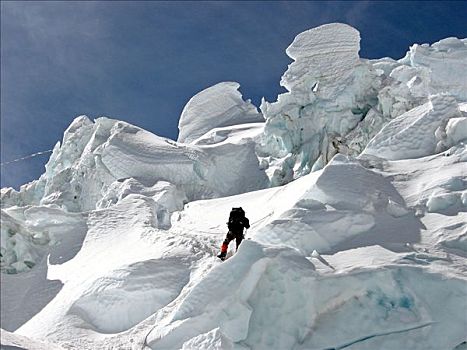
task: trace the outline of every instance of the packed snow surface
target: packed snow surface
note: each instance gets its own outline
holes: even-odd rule
[[[354,28],[339,23],[324,25],[299,34],[285,52],[293,59],[280,83],[288,90],[273,103],[263,101],[260,112],[240,95],[238,82],[223,82],[199,92],[186,105],[180,117],[178,142],[163,138],[125,122],[102,117],[93,121],[83,115],[75,119],[54,149],[42,177],[16,191],[10,188],[1,191],[1,349],[252,349],[404,349],[461,350],[467,348],[467,68],[466,39],[448,38],[433,44],[414,44],[403,59],[362,60],[359,56],[360,33]],[[232,241],[226,262],[216,257],[227,230],[226,223],[231,207],[243,207],[251,225],[237,252]]]

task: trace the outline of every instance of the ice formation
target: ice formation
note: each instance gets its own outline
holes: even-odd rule
[[[377,90],[380,84],[377,73],[369,62],[360,59],[358,55],[360,38],[358,30],[344,24],[329,24],[300,33],[286,51],[294,61],[283,75],[281,84],[289,91],[278,96],[277,102],[271,103],[263,101],[261,109],[266,119],[266,123],[263,142],[264,155],[272,159],[271,181],[275,184],[286,183],[315,169],[322,168],[338,150],[343,138],[356,126],[377,103]]]
[[[39,180],[23,187],[19,193],[10,189],[3,192],[3,205],[24,205],[29,204],[56,205],[70,211],[81,211],[90,210],[115,201],[112,197],[118,196],[122,197],[124,192],[148,194],[164,191],[164,185],[157,185],[158,181],[168,182],[174,194],[180,189],[190,200],[203,198],[229,195],[262,188],[267,185],[267,177],[260,168],[255,151],[255,142],[246,136],[240,144],[227,141],[203,146],[181,144],[155,135],[124,122],[105,118],[98,118],[93,122],[85,116],[77,117],[65,132],[62,143],[57,143],[46,167],[46,171]],[[180,208],[181,203],[174,206]]]
[[[364,60],[358,56],[360,36],[357,30],[345,24],[329,24],[300,33],[286,51],[293,60],[280,82],[288,91],[272,103],[263,101],[260,114],[249,101],[244,101],[235,82],[220,83],[195,95],[181,113],[179,142],[163,138],[127,123],[107,118],[76,117],[54,149],[43,176],[18,190],[1,190],[1,349],[308,349],[440,349],[459,350],[467,348],[467,111],[467,40],[450,37],[433,44],[413,45],[403,59]],[[226,232],[226,220],[231,207],[243,206],[252,225],[238,251],[223,263],[215,257]]]
[[[439,95],[432,95],[426,103],[411,110],[390,121],[368,144],[363,153],[383,157],[392,160],[410,158],[417,158],[429,155],[446,149],[450,144],[454,144],[460,141],[465,137],[465,133],[461,130],[458,137],[456,129],[463,129],[458,127],[458,123],[463,123],[463,119],[456,100],[451,96]],[[449,128],[445,126],[449,121]]]
[[[233,82],[222,82],[203,90],[191,98],[184,108],[180,117],[178,142],[191,143],[199,137],[216,127],[230,126],[239,124],[264,121],[264,118],[258,112],[255,106],[249,101],[243,101],[241,93],[238,91],[240,84]]]
[[[389,58],[377,60],[365,60],[358,57],[360,35],[354,28],[344,24],[329,24],[303,32],[297,36],[286,52],[294,61],[283,75],[281,83],[289,92],[279,95],[275,103],[262,102],[261,107],[266,123],[260,155],[270,167],[267,171],[273,184],[283,184],[322,167],[337,153],[358,155],[386,123],[404,113],[429,101],[431,95],[444,94],[453,98],[451,108],[457,108],[457,103],[466,101],[467,81],[467,41],[454,38],[447,38],[430,46],[426,44],[412,46],[404,58],[397,61]]]

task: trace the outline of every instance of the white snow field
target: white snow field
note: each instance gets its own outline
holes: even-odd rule
[[[182,112],[178,142],[166,139],[124,122],[105,118],[76,117],[55,147],[42,177],[16,191],[10,188],[1,189],[1,349],[154,349],[283,350],[365,349],[466,350],[467,344],[467,39],[447,38],[437,43],[412,46],[404,59],[365,60],[359,57],[360,33],[347,25],[334,23],[300,33],[285,51],[293,60],[280,83],[288,90],[273,103],[263,101],[260,111],[240,95],[238,83],[222,82],[195,95]],[[251,226],[237,252],[232,242],[225,262],[216,257],[227,230],[226,223],[231,207],[243,206]]]

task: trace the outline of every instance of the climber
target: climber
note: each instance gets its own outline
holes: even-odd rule
[[[223,243],[221,248],[221,252],[218,256],[221,260],[225,260],[229,243],[235,238],[236,240],[236,247],[237,251],[240,244],[244,237],[244,233],[243,232],[244,228],[247,229],[250,227],[248,218],[246,218],[244,210],[240,207],[236,208],[232,208],[229,216],[229,220],[227,224],[229,230]]]

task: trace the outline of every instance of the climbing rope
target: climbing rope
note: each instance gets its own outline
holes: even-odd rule
[[[9,164],[20,161],[36,157],[37,156],[50,153],[53,152],[53,148],[49,150],[43,151],[35,153],[19,158],[9,161],[1,163],[0,162],[0,166],[8,165]]]

